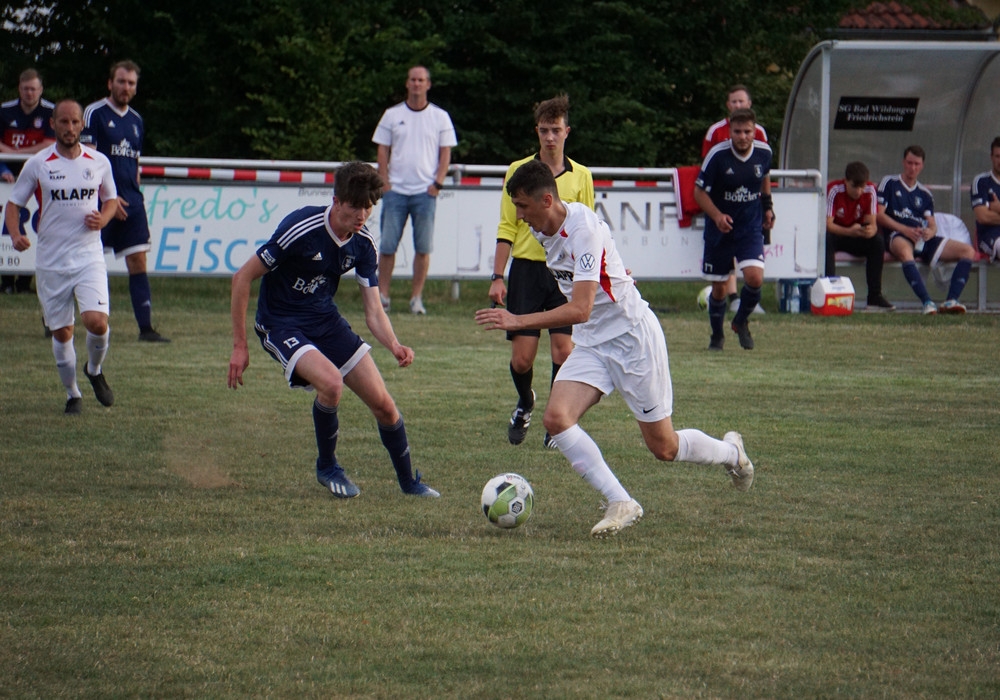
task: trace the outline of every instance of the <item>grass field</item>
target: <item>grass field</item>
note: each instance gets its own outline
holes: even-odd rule
[[[623,483],[647,510],[644,521],[611,541],[592,541],[588,531],[600,517],[599,500],[558,453],[542,449],[540,415],[523,446],[508,445],[505,425],[514,402],[503,335],[478,330],[471,313],[487,295],[485,283],[466,283],[457,302],[444,282],[431,283],[427,317],[393,314],[397,333],[418,355],[412,368],[397,369],[381,347],[374,354],[407,421],[415,464],[444,496],[436,501],[402,497],[370,415],[352,395],[342,402],[339,458],[363,492],[354,501],[335,501],[316,484],[309,396],[286,389],[277,366],[255,344],[244,388],[234,393],[224,387],[230,346],[227,280],[154,280],[154,318],[171,345],[139,345],[123,279],[114,278],[111,350],[104,369],[117,398],[110,410],[99,406],[83,378],[84,412],[76,418],[62,416],[64,398],[33,296],[1,297],[0,459],[0,697],[760,698],[1000,696],[1000,440],[1000,316],[928,317],[902,313],[827,319],[773,313],[752,318],[757,350],[742,352],[731,333],[724,354],[709,354],[707,319],[694,308],[698,284],[641,284],[662,320],[670,346],[677,427],[741,431],[758,473],[752,492],[737,494],[721,469],[658,463],[645,451],[633,419],[614,395],[583,419]],[[493,528],[479,510],[479,492],[489,476],[511,469],[535,486],[536,513],[516,532]],[[366,338],[356,293],[345,282],[342,308]],[[542,354],[535,369],[540,408],[547,396],[548,359]]]

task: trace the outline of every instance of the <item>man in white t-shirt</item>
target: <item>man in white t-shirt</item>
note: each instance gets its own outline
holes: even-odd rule
[[[108,351],[110,298],[106,266],[100,232],[117,210],[117,194],[109,161],[104,155],[79,143],[83,126],[83,108],[74,100],[63,100],[55,105],[51,122],[57,141],[36,154],[26,162],[11,192],[5,213],[5,222],[11,234],[13,247],[20,252],[28,249],[31,243],[21,224],[21,211],[37,191],[40,196],[37,228],[36,285],[46,324],[52,332],[52,345],[59,376],[67,391],[66,414],[81,413],[82,396],[77,383],[74,341],[74,298],[79,306],[82,322],[87,331],[87,361],[83,370],[92,385],[99,403],[111,406],[115,398],[103,375],[102,364]]]
[[[676,431],[672,424],[672,390],[666,342],[660,323],[627,272],[606,224],[585,204],[562,202],[551,169],[538,159],[520,166],[505,184],[520,219],[526,222],[545,251],[547,265],[569,302],[546,311],[517,315],[499,307],[476,311],[476,321],[487,328],[512,331],[573,325],[574,348],[555,378],[542,421],[553,442],[580,475],[608,501],[605,517],[594,526],[590,535],[597,538],[609,537],[639,521],[643,514],[642,506],[628,494],[604,459],[595,441],[578,425],[586,411],[617,388],[636,419],[647,448],[658,460],[723,465],[738,491],[749,490],[755,474],[738,432],[728,432],[721,441],[693,428]]]
[[[395,256],[408,216],[413,227],[414,253],[412,289],[409,307],[413,314],[426,314],[421,294],[427,277],[432,246],[436,199],[445,185],[445,180],[451,160],[451,148],[457,145],[457,137],[449,113],[427,100],[427,93],[431,86],[429,70],[422,66],[415,66],[409,70],[406,83],[407,97],[405,101],[387,109],[381,117],[372,139],[377,146],[378,171],[384,182],[380,227],[382,232],[379,247],[379,286],[383,308],[388,312],[390,304],[390,285],[395,262]]]

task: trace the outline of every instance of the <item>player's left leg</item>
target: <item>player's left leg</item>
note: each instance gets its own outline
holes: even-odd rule
[[[422,294],[429,271],[430,256],[433,246],[433,236],[436,207],[436,198],[428,194],[418,194],[409,197],[409,208],[413,231],[414,252],[412,289],[410,303],[410,311],[415,314],[427,314],[422,301]]]
[[[965,313],[966,309],[958,300],[968,281],[972,264],[976,258],[976,251],[972,246],[953,239],[945,239],[943,243],[943,249],[939,259],[943,262],[956,261],[956,265],[951,277],[947,298],[939,309],[941,313]]]
[[[409,495],[436,497],[440,495],[437,491],[422,483],[420,473],[413,471],[409,445],[403,419],[385,385],[381,375],[370,355],[366,353],[344,377],[344,382],[369,408],[377,421],[380,439],[388,452],[401,489]]]

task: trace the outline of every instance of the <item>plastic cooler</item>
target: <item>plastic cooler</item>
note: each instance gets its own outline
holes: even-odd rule
[[[813,314],[825,316],[842,316],[851,315],[854,309],[855,293],[851,280],[847,277],[824,277],[816,280],[812,287],[810,298],[811,309]]]

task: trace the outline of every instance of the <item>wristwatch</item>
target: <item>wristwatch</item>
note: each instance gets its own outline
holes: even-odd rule
[[[443,190],[445,188],[445,184],[440,182],[434,182],[435,187],[439,190]]]
[[[504,276],[501,274],[492,274],[491,277],[491,281],[503,280]]]

